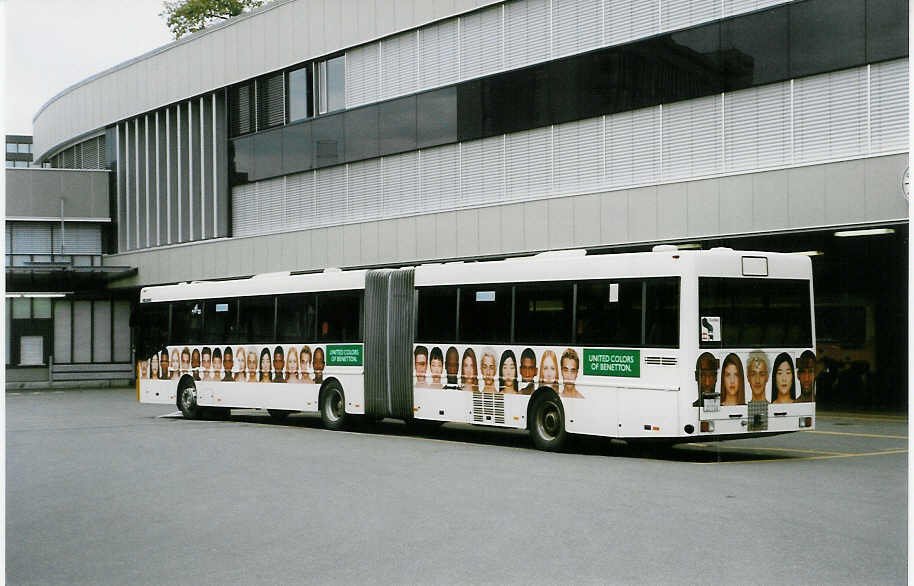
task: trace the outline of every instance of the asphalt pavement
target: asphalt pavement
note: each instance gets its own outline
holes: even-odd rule
[[[599,439],[578,439],[570,453],[553,454],[534,451],[525,433],[449,424],[434,432],[415,433],[393,420],[344,432],[324,431],[316,415],[294,415],[282,424],[270,423],[264,412],[237,412],[229,421],[186,421],[167,406],[137,404],[133,389],[7,392],[6,572],[8,584],[364,584],[902,584],[906,582],[907,420],[892,415],[820,414],[816,431],[759,439],[650,449]]]

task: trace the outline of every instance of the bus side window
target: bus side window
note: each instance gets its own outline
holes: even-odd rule
[[[361,336],[360,327],[360,321],[363,292],[359,291],[336,291],[317,295],[317,341],[324,342],[344,342],[359,341]]]
[[[165,303],[153,303],[138,305],[135,328],[136,336],[136,351],[138,358],[145,359],[153,353],[160,351],[168,344],[169,312],[169,305]]]
[[[172,303],[172,331],[171,340],[173,344],[191,344],[200,343],[203,331],[203,301],[182,301]]]
[[[204,306],[204,337],[206,343],[212,343],[221,344],[229,342],[237,342],[237,300],[233,298],[226,299],[208,300]]]
[[[679,278],[672,277],[648,279],[645,282],[645,297],[646,301],[645,314],[645,346],[675,347],[679,343]]]
[[[270,343],[275,341],[274,323],[275,311],[275,298],[271,296],[242,297],[239,304],[240,320],[239,338],[250,343]]]
[[[452,285],[447,287],[427,287],[419,288],[417,295],[418,300],[416,317],[417,325],[416,339],[431,342],[451,342],[456,341],[456,331],[457,287]]]
[[[314,334],[315,302],[315,294],[309,293],[305,294],[289,294],[277,296],[277,341],[289,343],[299,343],[313,339]]]
[[[569,282],[560,282],[556,283],[534,283],[517,285],[515,289],[515,333],[514,342],[522,344],[566,344],[572,340],[573,330],[573,284]]]
[[[478,343],[505,344],[510,342],[512,299],[512,289],[510,285],[474,285],[461,287],[459,312],[458,341],[464,343]]]
[[[578,288],[576,322],[576,343],[582,345],[609,346],[641,346],[642,302],[642,281],[637,279],[618,280],[588,281],[579,283]]]

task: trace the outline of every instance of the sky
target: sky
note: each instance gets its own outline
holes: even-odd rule
[[[0,0],[4,7],[5,82],[4,87],[4,133],[9,134],[32,134],[32,118],[41,106],[64,89],[90,76],[169,42],[172,38],[160,14],[163,0]]]

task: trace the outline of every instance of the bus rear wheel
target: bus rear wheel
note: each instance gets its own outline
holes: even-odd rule
[[[191,383],[183,382],[178,392],[177,405],[185,419],[200,419],[203,414],[203,408],[197,404],[197,394],[195,386]]]
[[[560,451],[565,447],[568,437],[564,424],[564,412],[560,401],[557,396],[551,393],[543,393],[536,397],[530,411],[529,426],[533,442],[536,448],[545,451]]]
[[[331,430],[339,430],[344,429],[347,423],[347,415],[345,409],[345,399],[343,389],[338,383],[332,381],[325,386],[321,394],[320,407],[320,412],[322,421],[325,428]]]

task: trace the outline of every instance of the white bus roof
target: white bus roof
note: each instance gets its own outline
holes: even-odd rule
[[[217,281],[200,281],[181,283],[173,285],[147,287],[140,290],[140,303],[208,298],[236,297],[316,291],[349,290],[364,289],[366,270],[354,270],[352,271],[329,271],[317,273],[294,275],[287,273],[273,273],[253,276],[248,278]]]
[[[661,276],[673,276],[687,274],[728,277],[760,276],[801,279],[811,278],[811,260],[805,255],[735,250],[724,248],[705,250],[674,250],[664,247],[652,252],[587,255],[582,251],[558,251],[496,261],[433,263],[416,266],[415,286],[451,285],[479,283],[497,283]],[[334,270],[308,274],[270,273],[242,279],[194,282],[142,288],[140,302],[149,302],[322,291],[364,289],[366,269],[344,271]],[[764,266],[765,275],[757,273]]]

